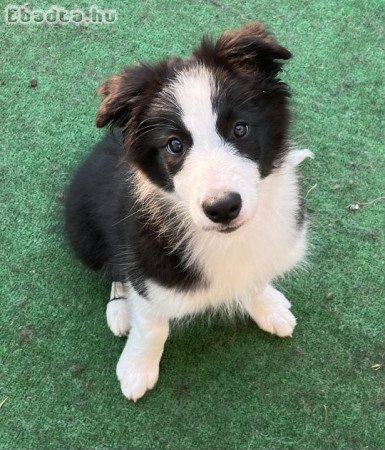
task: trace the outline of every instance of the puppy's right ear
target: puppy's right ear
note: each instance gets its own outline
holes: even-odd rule
[[[138,72],[142,72],[141,67],[125,68],[120,74],[111,77],[104,81],[96,92],[104,97],[97,113],[96,120],[97,127],[103,127],[109,124],[120,127],[125,125],[129,120],[131,111],[140,92],[143,81],[143,77],[141,80]]]

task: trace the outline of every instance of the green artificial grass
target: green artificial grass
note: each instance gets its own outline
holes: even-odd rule
[[[118,21],[112,25],[8,26],[1,17],[0,90],[0,202],[1,206],[0,283],[1,314],[0,325],[0,448],[7,448],[218,448],[293,448],[385,448],[385,200],[385,183],[384,114],[385,80],[384,38],[385,8],[384,0],[304,0],[128,1],[111,0],[97,5],[118,10]],[[294,55],[281,76],[292,87],[294,118],[292,137],[299,147],[313,149],[317,159],[303,163],[302,178],[311,223],[309,267],[281,280],[278,285],[292,302],[298,325],[292,339],[281,340],[260,331],[252,321],[199,318],[171,334],[161,364],[161,375],[156,388],[135,404],[123,399],[114,372],[124,341],[111,335],[103,317],[110,282],[86,270],[73,258],[62,236],[63,193],[74,168],[102,133],[93,126],[99,100],[94,91],[103,78],[140,59],[153,61],[167,54],[187,56],[204,32],[218,33],[256,19],[264,20]],[[49,8],[50,2],[29,2],[29,8]],[[78,8],[88,8],[93,2],[78,1]],[[347,208],[352,204],[360,205],[356,212]],[[30,79],[37,79],[37,87],[30,87]],[[71,8],[71,2],[62,1],[61,6]]]

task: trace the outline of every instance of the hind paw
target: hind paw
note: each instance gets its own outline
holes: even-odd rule
[[[119,282],[113,282],[112,285],[110,300],[107,305],[106,314],[107,323],[110,329],[115,336],[124,336],[128,334],[130,327],[130,315],[129,302],[127,297],[128,295],[128,290],[126,284]]]

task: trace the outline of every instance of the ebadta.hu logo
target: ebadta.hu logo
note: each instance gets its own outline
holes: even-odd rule
[[[103,9],[93,5],[86,9],[68,9],[58,6],[52,6],[47,9],[43,9],[29,8],[28,5],[7,5],[4,12],[4,19],[7,24],[37,25],[41,24],[50,25],[59,24],[63,25],[68,24],[82,25],[97,24],[110,24],[116,22],[117,18],[117,14],[116,10],[110,9]]]

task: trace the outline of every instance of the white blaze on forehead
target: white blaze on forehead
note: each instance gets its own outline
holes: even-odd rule
[[[256,163],[246,158],[236,151],[233,145],[220,136],[216,128],[217,120],[217,114],[214,110],[212,101],[217,93],[217,86],[213,73],[207,68],[203,66],[197,66],[179,74],[168,88],[166,94],[179,107],[182,122],[191,135],[193,143],[184,160],[182,168],[175,175],[173,179],[176,197],[187,207],[194,223],[201,229],[208,229],[216,225],[205,215],[202,205],[208,199],[224,196],[228,191],[240,194],[242,201],[242,209],[235,222],[235,226],[250,219],[255,212],[259,174]]]
[[[175,98],[177,103],[181,109],[183,122],[192,135],[194,146],[201,147],[206,147],[220,144],[221,139],[216,130],[217,114],[213,111],[212,99],[216,92],[216,87],[213,75],[208,69],[203,66],[197,66],[197,67],[181,73],[170,87],[170,92]]]

